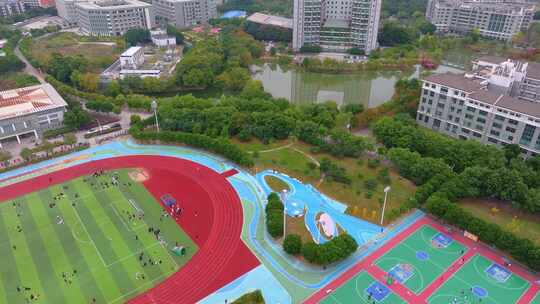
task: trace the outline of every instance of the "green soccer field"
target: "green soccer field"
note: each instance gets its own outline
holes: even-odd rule
[[[491,261],[479,255],[476,255],[464,265],[429,298],[429,303],[440,304],[452,303],[456,299],[458,303],[480,303],[493,304],[516,303],[517,301],[530,285],[527,281],[514,274],[504,283],[498,282],[489,276],[485,271],[488,267],[492,265]],[[473,295],[470,289],[476,286],[480,287],[487,291],[487,296],[480,300],[477,296]]]
[[[364,271],[359,273],[337,289],[331,293],[320,302],[324,304],[332,304],[359,303],[372,304],[374,300],[373,299],[369,300],[366,290],[376,280],[368,273]],[[377,302],[377,304],[396,304],[407,303],[394,293],[390,293],[384,300]]]
[[[120,303],[152,287],[172,274],[195,254],[197,247],[170,217],[162,217],[163,209],[142,184],[132,181],[128,175],[129,169],[114,171],[119,181],[117,186],[111,185],[113,172],[107,172],[99,177],[85,176],[0,204],[0,254],[2,266],[0,276],[0,303],[92,303],[94,298],[96,303]],[[175,255],[170,250],[177,242],[188,249],[184,256]],[[160,229],[161,242],[149,231],[150,227]]]
[[[431,245],[431,239],[440,232],[430,226],[423,226],[378,259],[375,264],[388,273],[392,268],[398,264],[410,264],[414,270],[413,274],[404,284],[408,289],[417,294],[421,292],[450,266],[455,261],[461,257],[461,252],[466,250],[465,246],[454,240],[447,248],[436,248]],[[417,252],[422,251],[429,255],[428,259],[423,261],[417,258]]]

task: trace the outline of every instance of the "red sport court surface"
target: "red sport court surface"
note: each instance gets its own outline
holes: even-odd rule
[[[130,300],[131,304],[168,303],[195,303],[257,266],[259,262],[240,238],[243,220],[242,206],[238,195],[226,178],[235,174],[234,169],[220,174],[204,166],[191,161],[172,157],[154,156],[124,156],[94,161],[33,178],[2,188],[0,192],[0,201],[4,201],[88,174],[98,171],[125,168],[144,168],[150,177],[143,184],[159,203],[161,196],[168,193],[182,202],[183,212],[176,223],[199,245],[199,250],[191,260],[177,272],[150,290]]]
[[[505,261],[492,250],[463,236],[460,231],[451,231],[427,217],[423,217],[379,248],[366,258],[346,271],[346,272],[311,296],[303,303],[348,303],[353,300],[358,303],[496,303],[502,304],[517,303],[540,303],[539,278],[517,265],[505,265]],[[478,282],[488,285],[487,280],[479,277],[487,277],[484,269],[501,265],[512,273],[506,284],[513,284],[520,288],[504,288],[495,284],[488,286],[489,296],[480,301],[475,297],[465,295]],[[402,263],[411,265],[414,274],[400,284],[396,279],[389,283],[388,278],[393,266]],[[450,237],[452,249],[429,248],[429,238],[422,239],[425,233],[432,235],[442,235]],[[425,261],[419,261],[417,248],[424,248],[430,254],[424,253]],[[390,292],[378,299],[372,295],[386,288]],[[426,260],[430,258],[437,261],[432,264]]]

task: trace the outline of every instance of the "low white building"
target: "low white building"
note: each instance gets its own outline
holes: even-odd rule
[[[155,30],[151,31],[151,39],[154,45],[158,46],[159,47],[163,47],[176,46],[176,38],[172,36],[170,36],[163,30]]]
[[[137,70],[121,69],[119,75],[122,80],[126,77],[138,77],[143,78],[150,77],[159,78],[161,73],[161,71],[156,69],[148,69],[150,70],[143,69]]]
[[[133,47],[131,47],[124,52],[120,55],[120,64],[122,69],[135,69],[144,63],[144,51],[143,47],[137,46]]]

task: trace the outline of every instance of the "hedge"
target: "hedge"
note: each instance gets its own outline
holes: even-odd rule
[[[136,139],[144,141],[158,140],[165,143],[172,143],[183,144],[191,146],[224,156],[226,158],[242,166],[250,167],[253,165],[253,161],[250,155],[243,151],[233,144],[228,139],[222,138],[212,138],[206,135],[171,131],[163,131],[159,132],[151,131],[141,131],[140,127],[137,125],[130,128],[129,133]]]
[[[436,193],[428,199],[425,205],[425,209],[430,213],[462,229],[477,235],[483,241],[511,254],[517,260],[536,271],[540,271],[540,247],[536,245],[530,240],[517,237],[512,233],[503,229],[499,226],[485,221],[476,217],[456,204],[451,202],[444,194]]]
[[[284,217],[283,214],[284,210],[284,206],[279,197],[276,193],[272,192],[268,197],[268,201],[265,208],[266,218],[266,224],[268,232],[273,238],[281,237],[283,234]]]
[[[357,250],[358,246],[354,238],[345,233],[338,236],[323,244],[315,244],[312,240],[302,246],[302,254],[306,260],[312,263],[324,266],[346,259]]]

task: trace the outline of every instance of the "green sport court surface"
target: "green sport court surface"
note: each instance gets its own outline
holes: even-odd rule
[[[466,250],[465,246],[454,240],[446,248],[436,248],[432,246],[431,239],[440,232],[428,225],[424,225],[377,260],[375,264],[388,273],[392,268],[398,264],[408,264],[412,266],[413,275],[403,283],[411,292],[418,294],[445,271],[454,262],[462,256],[461,252]],[[417,252],[422,252],[427,253],[429,257],[425,260],[421,260],[417,258]]]
[[[362,271],[354,277],[349,280],[322,300],[321,303],[326,304],[356,303],[361,304],[361,303],[372,304],[374,300],[369,298],[366,290],[372,283],[376,281],[369,273]],[[375,303],[380,304],[396,304],[407,303],[391,291],[384,300]]]
[[[464,265],[451,277],[433,294],[429,297],[429,303],[440,304],[457,303],[476,303],[499,304],[516,303],[521,296],[526,291],[530,284],[525,280],[518,276],[513,274],[503,283],[496,281],[484,271],[494,263],[481,255],[476,255]],[[473,295],[469,290],[477,285],[487,291],[487,296],[480,300],[477,296]]]
[[[36,192],[0,204],[0,253],[2,268],[0,275],[0,303],[91,303],[95,297],[97,303],[120,303],[152,287],[175,272],[195,254],[197,247],[170,217],[161,217],[163,209],[142,184],[132,181],[128,175],[129,169],[122,169],[97,176],[85,176]],[[187,248],[187,254],[183,256],[172,254],[170,250],[176,241]],[[158,227],[167,245],[160,243],[153,233],[149,233],[149,227]],[[113,172],[118,175],[119,186],[111,186]],[[133,216],[139,209],[144,212],[144,217]],[[103,183],[110,183],[108,188]]]
[[[540,304],[540,292],[538,293],[537,293],[536,297],[532,300],[531,304]]]

